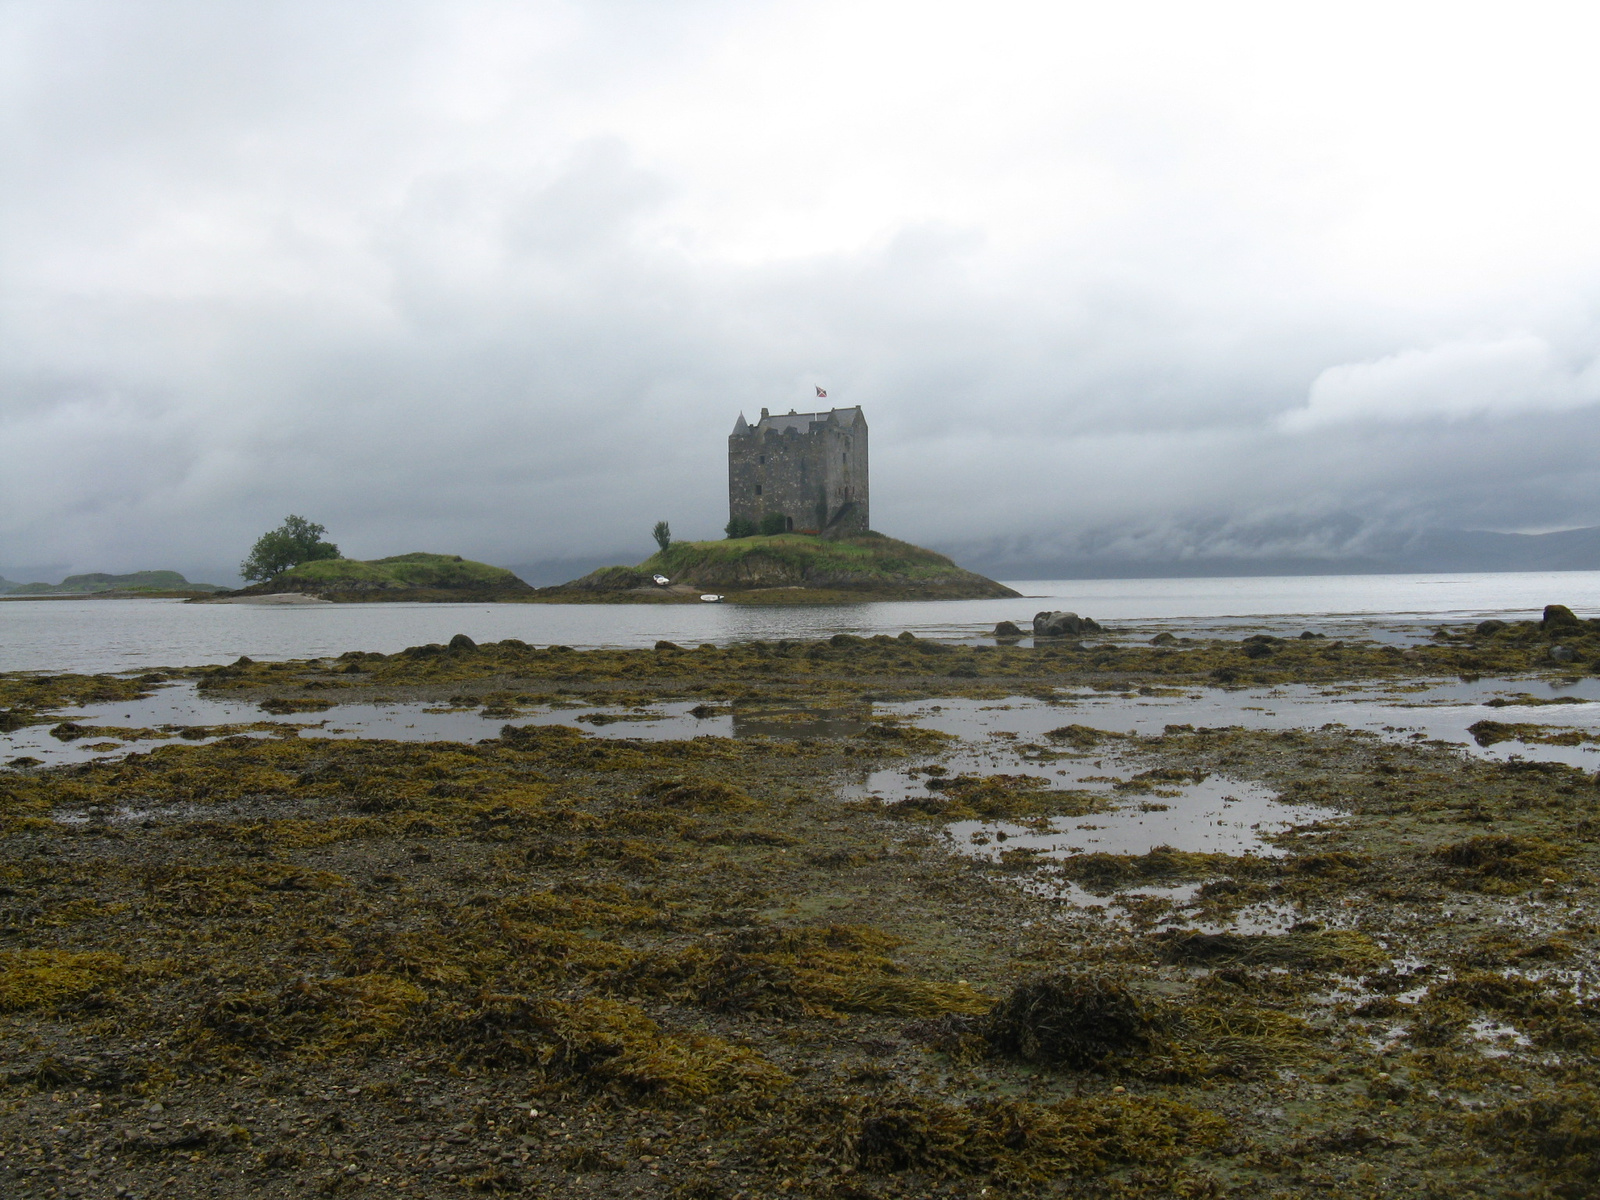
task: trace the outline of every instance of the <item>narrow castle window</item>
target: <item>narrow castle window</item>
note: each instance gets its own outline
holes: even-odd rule
[[[764,465],[766,461],[765,455],[759,455],[758,458],[758,464]]]
[[[762,494],[762,487],[759,483],[755,487],[755,494],[759,496]]]

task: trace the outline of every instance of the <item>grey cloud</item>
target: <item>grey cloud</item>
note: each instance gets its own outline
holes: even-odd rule
[[[909,215],[869,244],[743,259],[710,251],[682,214],[694,182],[606,118],[622,74],[664,72],[663,56],[703,47],[724,10],[689,8],[655,55],[619,5],[595,22],[552,8],[569,50],[512,100],[483,100],[431,43],[460,29],[445,6],[264,6],[16,4],[6,18],[37,52],[30,75],[0,102],[9,178],[0,212],[0,564],[55,562],[61,571],[171,566],[211,576],[232,567],[254,536],[292,510],[320,520],[348,553],[364,556],[437,548],[506,564],[647,551],[650,523],[668,518],[680,536],[715,536],[724,520],[724,440],[737,411],[807,405],[813,382],[866,409],[873,428],[875,522],[888,533],[1012,562],[1364,555],[1428,527],[1541,528],[1600,523],[1597,429],[1582,347],[1594,343],[1585,294],[1536,307],[1497,295],[1472,312],[1396,308],[1307,280],[1294,253],[1272,275],[1270,247],[1237,248],[1246,215],[1225,213],[1170,227],[1182,196],[1158,198],[1141,219],[1109,227],[1105,244],[1045,239],[1020,251],[980,223]],[[1470,389],[1487,368],[1503,369],[1502,402],[1472,402]]]

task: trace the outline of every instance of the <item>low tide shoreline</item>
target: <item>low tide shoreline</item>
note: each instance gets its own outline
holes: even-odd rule
[[[1462,674],[1489,695],[1583,698],[1600,646],[1588,627],[1525,623],[1486,633],[1458,625],[1413,652],[1361,639],[1274,638],[976,647],[890,637],[585,652],[504,642],[114,676],[0,676],[0,707],[14,726],[49,727],[99,756],[61,769],[13,762],[0,775],[1,1126],[14,1186],[41,1195],[90,1183],[140,1194],[493,1193],[611,1196],[1054,1194],[1310,1196],[1336,1189],[1483,1195],[1580,1194],[1595,1164],[1544,1131],[1600,1117],[1587,1066],[1600,1041],[1593,1015],[1600,790],[1591,771],[1343,725],[1273,729],[1175,724],[1132,734],[1093,698],[1117,698],[1120,713],[1206,689],[1313,686],[1352,700],[1378,688],[1393,703]],[[133,729],[70,720],[179,685],[278,718],[277,727],[192,729],[129,755]],[[486,716],[472,741],[329,740],[293,728],[387,699]],[[650,713],[686,705],[767,714],[740,736],[650,736]],[[1574,743],[1557,703],[1511,732],[1530,753]],[[1181,843],[1098,851],[1087,843],[1115,823],[1135,838],[1142,819]],[[1168,816],[1204,799],[1225,840],[1203,843]],[[1230,802],[1296,816],[1231,832]],[[946,733],[949,706],[983,715],[983,731]]]

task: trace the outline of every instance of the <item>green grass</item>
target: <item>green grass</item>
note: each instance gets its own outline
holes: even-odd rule
[[[313,561],[294,567],[269,581],[246,590],[252,593],[299,591],[336,598],[399,598],[498,594],[533,591],[511,571],[457,556],[417,552],[368,561],[337,559]]]
[[[724,592],[781,589],[795,589],[878,592],[926,589],[953,590],[974,595],[1011,595],[1006,589],[957,566],[948,557],[914,545],[874,534],[836,540],[803,534],[786,534],[711,541],[675,543],[637,566],[605,568],[567,586],[576,590],[607,592],[650,586],[650,577],[657,573],[696,588]]]
[[[9,586],[10,594],[27,595],[64,594],[91,594],[110,591],[217,591],[217,585],[190,583],[181,573],[167,570],[155,570],[123,574],[91,573],[68,576],[61,584],[32,583]],[[0,586],[0,593],[8,589],[4,586]]]
[[[911,544],[882,536],[835,540],[828,540],[812,535],[788,533],[779,535],[697,542],[678,542],[639,565],[641,570],[685,571],[735,565],[754,557],[766,558],[805,570],[831,569],[879,575],[924,572],[946,573],[960,569],[947,557]]]

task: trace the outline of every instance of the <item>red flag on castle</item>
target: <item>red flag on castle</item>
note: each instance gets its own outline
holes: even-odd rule
[[[815,387],[817,398],[827,398],[827,392],[819,386]]]

